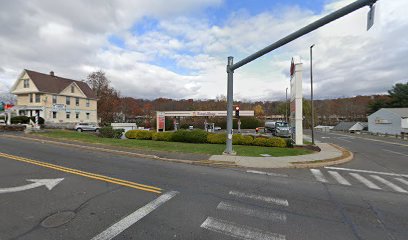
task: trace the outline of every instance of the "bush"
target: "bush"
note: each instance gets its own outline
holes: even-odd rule
[[[99,129],[99,136],[105,138],[113,138],[120,139],[124,130],[125,129],[113,129],[113,128],[109,126],[107,127],[103,127]]]
[[[226,142],[226,134],[224,133],[209,133],[207,136],[207,142],[213,144],[225,144]]]
[[[287,138],[286,140],[285,138],[286,143],[286,147],[293,148],[293,142],[291,138]]]
[[[196,130],[189,131],[187,130],[179,130],[173,133],[171,140],[171,141],[178,142],[200,143],[206,143],[207,141],[207,137],[208,133],[207,132],[203,130],[198,129]]]
[[[172,139],[173,133],[171,132],[155,132],[157,133],[153,133],[152,138],[152,140],[159,141],[171,141]]]
[[[11,119],[11,123],[14,124],[28,124],[30,119],[29,117],[25,116],[15,116],[17,117],[12,117]]]
[[[253,137],[248,135],[246,136],[239,134],[234,134],[232,140],[233,144],[236,145],[251,145],[253,143],[254,139]]]
[[[284,139],[276,137],[268,138],[263,138],[257,137],[259,138],[255,138],[252,144],[256,146],[273,147],[282,147],[280,148],[286,147],[286,143]]]
[[[151,140],[152,138],[153,133],[152,131],[142,130],[130,130],[125,133],[126,138],[131,139],[147,140]]]

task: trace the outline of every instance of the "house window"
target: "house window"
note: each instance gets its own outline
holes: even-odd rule
[[[70,119],[70,112],[66,112],[66,119]]]
[[[33,95],[31,92],[29,95],[29,100],[31,104],[33,101]]]
[[[90,113],[86,113],[86,119],[89,120],[90,118]]]
[[[90,100],[88,98],[86,101],[86,107],[90,107]]]
[[[78,112],[76,112],[76,119],[80,119],[79,118],[80,113]]]
[[[79,106],[79,98],[77,96],[75,99],[76,106]]]
[[[57,112],[52,112],[52,116],[54,120],[55,119],[57,118]]]
[[[70,97],[67,96],[66,99],[66,105],[70,105]]]
[[[24,88],[29,88],[29,79],[24,79],[23,83],[24,81]]]
[[[39,94],[35,94],[35,102],[38,103],[39,103],[41,99],[41,95]]]
[[[75,92],[75,88],[72,84],[71,89],[71,93],[74,93]]]
[[[53,104],[57,104],[57,95],[53,95],[52,98],[52,100]]]

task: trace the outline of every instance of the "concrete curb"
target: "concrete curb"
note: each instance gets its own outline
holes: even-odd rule
[[[350,151],[337,145],[330,143],[330,145],[342,151],[342,156],[334,158],[322,160],[315,161],[295,162],[290,162],[291,166],[288,168],[315,168],[333,165],[336,165],[348,162],[352,160],[354,156],[354,154]]]

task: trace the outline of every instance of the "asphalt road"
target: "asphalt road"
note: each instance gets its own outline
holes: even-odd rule
[[[355,160],[338,167],[343,169],[301,169],[268,171],[269,175],[251,172],[244,169],[225,169],[174,163],[103,153],[17,139],[9,139],[0,134],[0,239],[197,239],[408,239],[408,193],[400,190],[408,190],[408,147],[404,146],[347,136],[319,134],[317,139],[340,144],[355,152]],[[59,179],[57,184],[50,190],[43,186],[36,186],[26,179]],[[367,180],[379,188],[372,188],[361,177]]]

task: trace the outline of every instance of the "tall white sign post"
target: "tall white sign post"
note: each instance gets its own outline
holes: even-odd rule
[[[292,128],[292,138],[294,141],[295,145],[303,145],[303,126],[302,121],[303,123],[302,94],[302,70],[303,72],[302,63],[299,57],[293,57],[292,59],[290,71],[290,97],[291,95],[290,102],[290,125]]]

